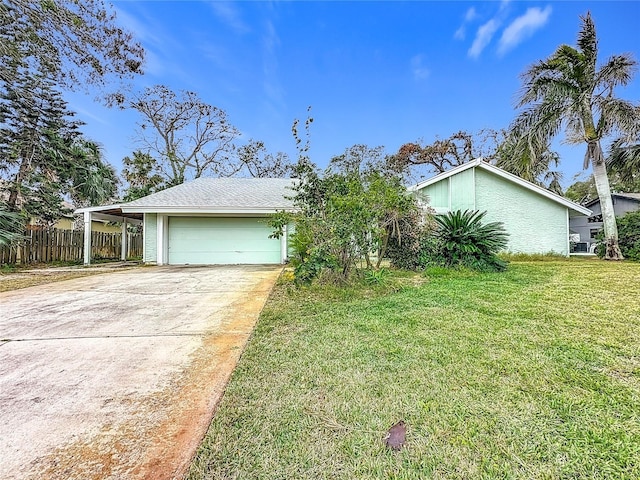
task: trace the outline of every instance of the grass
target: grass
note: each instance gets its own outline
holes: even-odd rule
[[[590,261],[513,262],[506,273],[486,274],[432,270],[426,278],[400,274],[390,277],[385,287],[314,288],[295,290],[283,281],[271,297],[186,478],[314,479],[319,478],[469,479],[511,478],[515,479],[640,478],[640,264]],[[407,447],[396,453],[386,449],[382,440],[387,429],[401,418],[408,424]]]

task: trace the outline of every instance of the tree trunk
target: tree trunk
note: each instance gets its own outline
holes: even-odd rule
[[[599,197],[604,228],[605,244],[605,260],[623,260],[624,258],[619,247],[618,240],[618,234],[616,221],[606,167],[599,145],[595,148],[601,153],[592,159],[593,170],[593,174],[597,192]]]

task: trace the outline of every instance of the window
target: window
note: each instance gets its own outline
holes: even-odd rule
[[[600,229],[590,229],[590,237],[591,239],[595,239],[597,236],[597,234],[602,230]]]

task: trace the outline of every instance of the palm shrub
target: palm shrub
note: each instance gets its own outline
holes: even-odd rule
[[[483,271],[501,271],[506,269],[507,263],[499,258],[496,254],[507,246],[508,235],[501,222],[490,222],[483,225],[482,221],[487,212],[482,212],[471,210],[457,210],[435,218],[438,225],[438,229],[435,235],[438,240],[436,247],[439,251],[434,253],[448,266],[462,266]]]
[[[23,234],[24,226],[24,218],[17,212],[8,211],[6,207],[0,204],[0,246],[7,246],[12,245],[24,238]]]

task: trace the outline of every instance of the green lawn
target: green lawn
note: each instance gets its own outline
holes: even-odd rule
[[[422,479],[531,478],[566,479],[585,478],[640,479],[640,264],[575,261],[513,262],[505,274],[433,273],[432,277],[391,277],[394,288],[304,289],[298,291],[281,281],[266,307],[189,472],[188,479],[215,478],[263,479],[372,478]],[[386,449],[382,439],[386,430],[401,418],[408,424],[406,448],[397,453]]]

